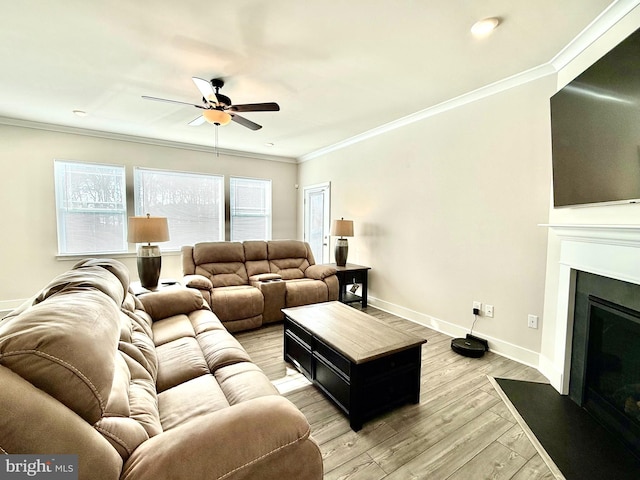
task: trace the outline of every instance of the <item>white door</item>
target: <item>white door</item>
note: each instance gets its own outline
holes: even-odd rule
[[[329,262],[330,209],[330,183],[322,184],[304,187],[304,240],[310,244],[315,260],[317,264],[325,263]]]

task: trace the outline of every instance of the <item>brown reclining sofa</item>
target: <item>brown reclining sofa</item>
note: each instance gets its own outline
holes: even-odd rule
[[[308,243],[294,240],[276,240],[271,241],[219,242],[204,242],[182,247],[183,281],[186,286],[198,289],[226,328],[231,332],[260,327],[261,325],[284,319],[280,309],[316,303],[338,300],[339,285],[335,268],[327,265],[316,265]]]
[[[310,434],[310,426],[303,414],[281,395],[211,311],[198,290],[181,287],[169,288],[137,298],[130,293],[128,269],[116,260],[91,260],[80,261],[73,269],[58,276],[30,300],[0,321],[0,454],[77,454],[80,480],[247,479],[322,479],[323,471],[321,452]]]

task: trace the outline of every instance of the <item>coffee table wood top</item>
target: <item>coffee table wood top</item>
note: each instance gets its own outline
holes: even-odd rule
[[[286,316],[340,352],[354,363],[359,364],[382,357],[426,343],[426,339],[411,333],[401,331],[386,324],[365,313],[340,302],[336,301],[283,309]]]

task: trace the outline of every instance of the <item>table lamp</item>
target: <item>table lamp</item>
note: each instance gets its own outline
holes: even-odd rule
[[[142,287],[149,289],[154,289],[157,287],[161,269],[161,256],[159,247],[156,245],[151,245],[151,242],[164,242],[169,240],[168,222],[166,217],[153,217],[148,214],[145,216],[128,217],[128,242],[133,243],[146,243],[146,245],[139,245],[137,252],[137,266],[139,279]]]
[[[334,236],[339,236],[340,238],[336,239],[335,250],[335,258],[337,266],[345,266],[346,264],[348,252],[348,243],[347,239],[342,237],[353,237],[353,220],[345,220],[342,218],[339,220],[334,220],[332,227],[331,234]]]

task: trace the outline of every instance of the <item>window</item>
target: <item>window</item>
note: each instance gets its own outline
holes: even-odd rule
[[[231,239],[231,241],[258,240],[271,240],[271,180],[266,180],[231,177],[230,182]]]
[[[58,254],[82,254],[108,252],[126,252],[128,247],[126,240],[126,203],[125,170],[122,166],[105,165],[54,160],[54,168],[58,237]]]
[[[134,168],[135,211],[137,215],[144,215],[148,213],[154,216],[167,216],[171,241],[161,244],[162,250],[179,249],[183,246],[205,241],[224,241],[224,185],[222,176],[140,168]]]

